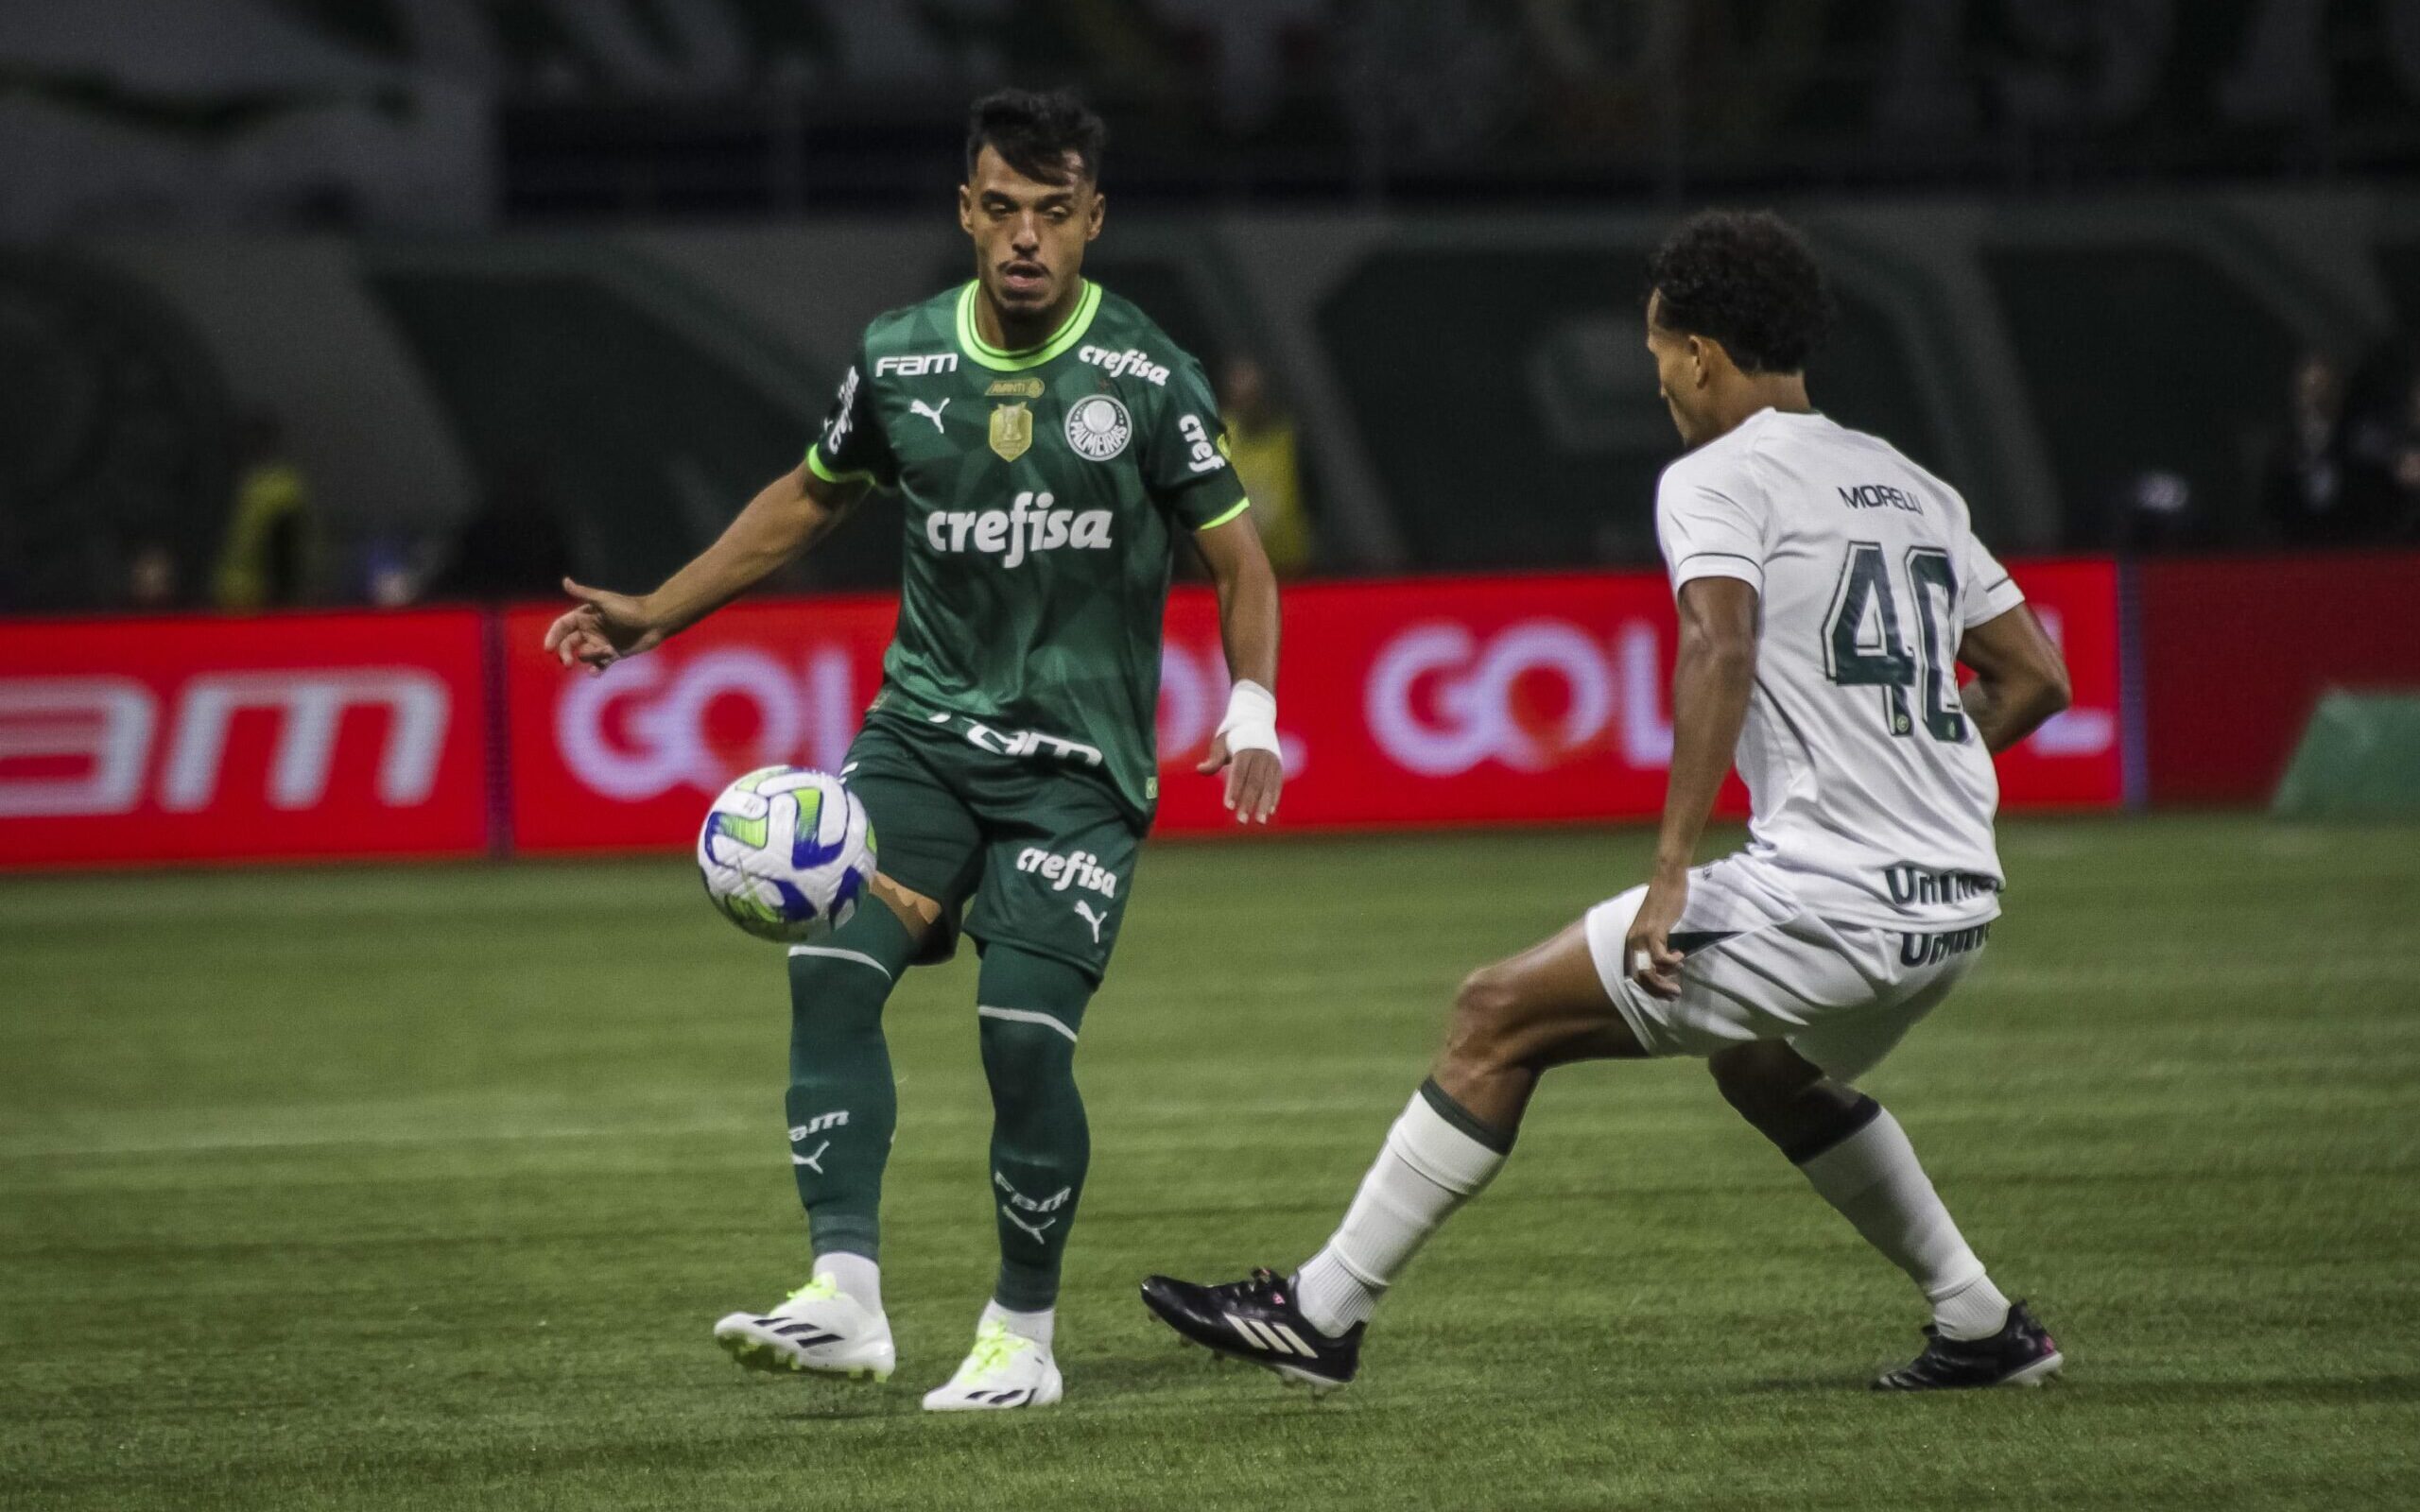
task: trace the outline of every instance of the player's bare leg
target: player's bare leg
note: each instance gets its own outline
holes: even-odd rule
[[[1184,1337],[1320,1389],[1341,1385],[1353,1378],[1366,1321],[1404,1266],[1444,1221],[1492,1179],[1510,1151],[1540,1075],[1552,1067],[1587,1059],[1641,1057],[1645,1052],[1605,991],[1582,926],[1576,923],[1538,946],[1470,974],[1458,992],[1445,1041],[1431,1076],[1405,1107],[1335,1235],[1290,1280],[1265,1269],[1245,1281],[1209,1288],[1155,1275],[1142,1285],[1146,1304]]]
[[[1803,1172],[1812,1186],[1880,1252],[1910,1277],[1933,1307],[1927,1348],[1918,1359],[1876,1380],[1876,1389],[1915,1389],[2037,1383],[2057,1373],[2064,1362],[2054,1343],[2021,1302],[2012,1303],[1992,1281],[1932,1187],[1903,1130],[1879,1102],[1830,1078],[1782,1041],[1762,1041],[1731,1047],[1710,1057],[1708,1067],[1724,1099]]]
[[[809,1281],[767,1314],[733,1313],[715,1324],[714,1337],[735,1361],[750,1368],[887,1379],[895,1365],[895,1348],[881,1299],[877,1220],[881,1177],[896,1120],[895,1093],[880,1018],[890,991],[942,918],[942,904],[878,873],[870,890],[886,907],[859,910],[850,922],[817,945],[794,948],[789,962],[793,1002],[792,1064],[787,1106],[793,1169],[816,1251]]]
[[[1608,996],[1587,943],[1584,926],[1575,922],[1539,945],[1470,973],[1458,990],[1443,1046],[1432,1069],[1431,1082],[1473,1118],[1502,1133],[1508,1144],[1521,1123],[1540,1075],[1554,1066],[1597,1059],[1643,1057],[1646,1054]]]

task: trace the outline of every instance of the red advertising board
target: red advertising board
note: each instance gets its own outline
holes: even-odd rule
[[[2273,795],[2313,709],[2329,686],[2420,688],[2420,551],[2317,554],[2289,558],[2237,558],[2148,562],[2136,569],[2141,609],[2141,672],[2147,711],[2148,786],[2153,802],[2194,804],[2264,802]]]
[[[850,594],[811,600],[752,601],[727,608],[658,649],[597,674],[566,670],[541,645],[544,628],[560,612],[553,605],[512,610],[504,620],[511,825],[514,849],[537,851],[651,848],[693,842],[709,799],[733,778],[755,766],[788,764],[837,770],[880,682],[880,664],[896,619],[894,598]]]
[[[2036,808],[2083,809],[2118,807],[2126,798],[2126,760],[2121,730],[2122,662],[2118,569],[2114,560],[2079,558],[2014,563],[2013,573],[2051,639],[2062,648],[2071,679],[2072,705],[2018,746],[1996,757],[2003,810]]]
[[[1288,591],[1279,729],[1290,773],[1280,820],[1286,830],[1421,827],[1641,817],[1659,811],[1670,747],[1668,686],[1676,617],[1660,574],[1595,574],[1305,586]],[[544,850],[674,846],[690,839],[707,799],[734,774],[775,761],[835,767],[876,687],[895,610],[888,597],[851,597],[744,605],[725,611],[656,652],[596,677],[564,673],[538,645],[552,609],[517,610],[507,621],[513,837],[518,849]],[[2007,806],[2111,807],[2122,800],[2116,567],[2104,561],[2024,566],[2017,576],[2072,662],[2076,706],[1999,763]],[[1225,704],[1227,679],[1210,595],[1181,590],[1169,607],[1159,722],[1163,834],[1231,831],[1215,782],[1193,773]]]
[[[463,611],[0,624],[0,866],[480,852],[487,841],[483,617]]]
[[[564,672],[538,644],[552,606],[507,612],[501,711],[482,673],[488,619],[476,610],[0,624],[0,866],[479,853],[493,840],[491,775],[507,779],[510,844],[536,852],[685,846],[710,796],[738,771],[775,762],[837,767],[875,689],[896,607],[887,596],[745,603],[602,677]],[[1670,744],[1668,691],[1675,617],[1660,575],[1598,574],[1305,586],[1288,592],[1280,727],[1290,776],[1280,824],[1292,831],[1551,822],[1650,816],[1659,809]],[[2006,806],[2114,807],[2122,798],[2116,568],[2103,561],[2029,564],[2017,575],[2071,661],[2077,706],[1999,762]],[[1192,772],[1225,705],[1227,679],[1210,595],[1185,589],[1169,607],[1159,722],[1163,833],[1231,832],[1216,781]],[[508,732],[505,750],[489,750],[492,719]]]

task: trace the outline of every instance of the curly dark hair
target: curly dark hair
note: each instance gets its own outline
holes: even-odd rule
[[[1653,253],[1649,263],[1649,288],[1657,298],[1658,323],[1667,330],[1705,337],[1719,343],[1743,373],[1800,372],[1831,326],[1834,304],[1820,269],[1801,234],[1772,213],[1708,211],[1693,216],[1677,228]]]
[[[1070,180],[1065,159],[1072,151],[1081,163],[1080,178],[1098,184],[1107,138],[1106,124],[1069,89],[1040,92],[1009,89],[978,98],[971,108],[965,149],[966,172],[971,182],[981,149],[988,145],[1017,173],[1042,183],[1063,184]]]

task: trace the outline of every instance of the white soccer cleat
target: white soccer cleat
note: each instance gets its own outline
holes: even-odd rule
[[[1011,1332],[994,1318],[979,1323],[975,1347],[949,1382],[926,1394],[922,1402],[926,1411],[974,1411],[1048,1406],[1063,1399],[1063,1380],[1048,1349]]]
[[[831,1276],[818,1276],[768,1314],[735,1313],[720,1319],[713,1328],[716,1340],[735,1361],[747,1368],[775,1372],[810,1372],[885,1382],[895,1368],[895,1348],[887,1318],[840,1292]]]

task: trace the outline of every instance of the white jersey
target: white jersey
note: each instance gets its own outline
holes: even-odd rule
[[[1996,918],[2002,879],[1992,831],[1998,792],[1992,758],[1961,706],[1955,660],[1963,631],[2017,607],[2023,594],[1975,537],[1963,498],[1877,438],[1846,429],[1822,416],[1765,410],[1668,467],[1658,489],[1658,537],[1675,591],[1696,577],[1736,577],[1759,593],[1756,679],[1735,762],[1752,798],[1750,856],[1821,918],[1897,930],[1956,930]]]

